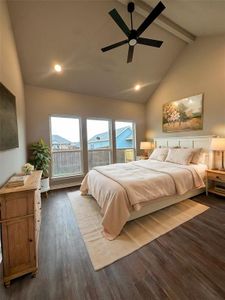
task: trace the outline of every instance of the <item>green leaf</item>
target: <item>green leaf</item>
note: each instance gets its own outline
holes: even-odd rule
[[[45,143],[43,139],[40,139],[38,142],[34,143],[31,144],[29,148],[30,153],[30,157],[29,161],[33,164],[35,169],[38,170],[42,170],[43,172],[43,177],[48,176],[48,171],[51,159],[51,154],[49,146]]]

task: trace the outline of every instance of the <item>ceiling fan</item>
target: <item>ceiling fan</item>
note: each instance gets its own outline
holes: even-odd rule
[[[127,63],[128,63],[132,62],[134,50],[134,48],[136,44],[140,44],[160,48],[163,42],[163,41],[156,40],[140,37],[140,36],[149,26],[161,13],[165,8],[164,4],[160,1],[156,6],[149,14],[148,16],[138,28],[137,30],[133,29],[133,22],[132,13],[134,12],[135,6],[134,2],[129,2],[127,6],[127,9],[130,14],[131,28],[130,30],[119,14],[116,9],[112,9],[109,13],[109,14],[125,34],[128,38],[124,40],[114,44],[108,46],[101,49],[103,53],[104,52],[108,51],[117,47],[119,47],[125,44],[129,44]]]

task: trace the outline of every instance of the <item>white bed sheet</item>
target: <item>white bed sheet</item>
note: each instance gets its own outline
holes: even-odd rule
[[[204,181],[206,175],[206,171],[208,168],[209,167],[205,164],[191,164],[191,165],[197,172],[201,177]]]
[[[189,167],[166,162],[166,163],[150,160],[145,161],[141,161],[125,164],[119,164],[100,167],[90,171],[86,176],[81,186],[81,192],[84,194],[91,194],[97,201],[102,210],[103,218],[102,224],[104,229],[105,236],[110,239],[116,238],[123,226],[129,218],[131,211],[142,207],[142,201],[145,197],[145,201],[156,201],[160,198],[166,196],[171,196],[176,195],[176,190],[178,186],[182,187],[182,192],[177,193],[181,195],[195,188],[204,186],[203,179],[205,166],[193,165]],[[139,200],[135,208],[134,203],[139,195]],[[192,172],[187,172],[187,169],[192,169]],[[173,181],[171,178],[171,171],[173,174]],[[142,165],[143,171],[139,171]],[[173,186],[176,182],[177,187]],[[196,185],[196,179],[198,183]]]

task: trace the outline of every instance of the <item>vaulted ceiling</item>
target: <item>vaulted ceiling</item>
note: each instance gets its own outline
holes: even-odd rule
[[[162,0],[167,9],[162,13],[177,24],[184,28],[188,31],[197,36],[203,36],[225,34],[225,0]],[[158,2],[158,0],[144,0],[144,2],[152,6],[156,5]]]
[[[126,45],[105,53],[99,51],[102,47],[124,39],[124,35],[107,13],[115,7],[129,25],[129,17],[125,5],[117,1],[34,1],[28,0],[26,1],[8,1],[9,10],[15,35],[16,42],[24,80],[26,84],[55,89],[110,98],[121,99],[143,103],[147,101],[165,75],[171,65],[186,45],[184,41],[156,24],[152,24],[145,32],[144,36],[165,41],[160,49],[139,45],[135,46],[134,61],[130,64],[126,63],[128,46]],[[194,4],[197,2],[196,7],[204,8],[205,1],[190,1],[193,5],[188,7],[184,4],[189,1],[182,1],[169,0],[163,1],[167,8],[164,15],[185,29],[196,35],[207,34],[207,29],[210,34],[220,33],[222,29],[218,22],[214,29],[202,25],[209,23],[210,12],[206,9],[207,15],[202,12],[193,16]],[[138,27],[144,19],[142,15],[134,13],[134,26]],[[63,65],[63,71],[60,75],[53,72],[53,66],[56,62]],[[136,83],[142,86],[141,91],[135,92],[133,88]],[[157,1],[146,0],[145,4],[156,5]],[[219,8],[217,15],[221,16]]]

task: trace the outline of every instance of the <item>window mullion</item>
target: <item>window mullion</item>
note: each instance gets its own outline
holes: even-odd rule
[[[112,130],[112,134],[111,132],[112,138],[112,148],[111,152],[112,156],[112,163],[116,163],[116,134],[115,125],[115,121],[112,121],[112,127],[111,125]]]

